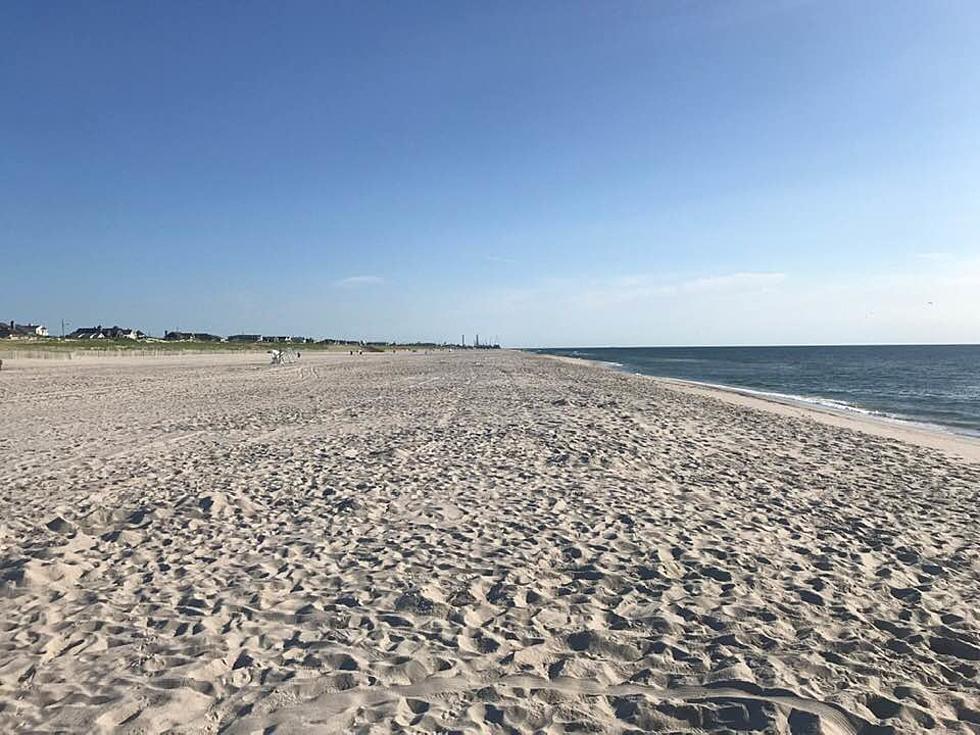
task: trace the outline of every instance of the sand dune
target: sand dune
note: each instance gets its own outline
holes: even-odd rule
[[[980,732],[980,466],[930,448],[666,386],[643,378],[514,352],[348,356],[305,354],[299,364],[272,368],[261,355],[6,364],[0,376],[0,732],[545,732],[768,732],[801,733]]]

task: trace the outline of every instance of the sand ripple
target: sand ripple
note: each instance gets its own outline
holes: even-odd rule
[[[301,364],[271,369],[255,358],[133,361],[4,369],[0,437],[0,732],[619,732],[762,731],[792,733],[980,732],[980,468],[928,449],[666,388],[648,379],[502,351],[496,354],[305,356]]]

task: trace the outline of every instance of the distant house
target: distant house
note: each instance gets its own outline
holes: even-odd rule
[[[136,340],[145,338],[145,334],[138,330],[128,328],[124,328],[117,326],[113,326],[103,331],[108,339],[131,339]]]
[[[168,341],[193,341],[216,342],[223,341],[221,336],[205,333],[196,333],[172,331],[168,331],[163,338]]]
[[[78,328],[66,336],[70,339],[105,339],[106,337],[101,326],[87,328]]]
[[[286,343],[290,341],[290,337],[286,336],[262,336],[261,341],[268,343]]]
[[[144,339],[147,335],[139,330],[128,328],[124,328],[117,326],[107,327],[99,326],[88,328],[79,328],[67,336],[71,339],[128,339],[135,340]]]
[[[245,342],[252,343],[262,341],[261,335],[255,334],[238,334],[236,335],[232,335],[227,338],[227,342]]]
[[[48,336],[48,331],[46,327],[42,325],[32,324],[17,324],[12,320],[0,325],[0,338],[17,338],[44,337]]]

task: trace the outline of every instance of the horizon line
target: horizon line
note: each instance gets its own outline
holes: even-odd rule
[[[857,342],[853,343],[795,343],[773,344],[671,344],[649,345],[586,345],[542,347],[511,347],[508,349],[531,350],[566,350],[589,349],[699,349],[778,348],[829,347],[958,347],[980,346],[980,342]]]

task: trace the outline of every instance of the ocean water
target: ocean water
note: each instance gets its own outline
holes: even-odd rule
[[[906,345],[900,346],[726,347],[654,348],[570,348],[533,350],[540,353],[570,356],[610,363],[624,371],[726,386],[899,420],[925,424],[951,431],[980,437],[980,345]]]

